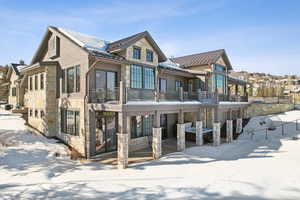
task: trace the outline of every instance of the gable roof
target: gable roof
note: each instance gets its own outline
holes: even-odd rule
[[[14,72],[15,70],[15,73],[19,76],[20,75],[20,71],[25,68],[27,67],[27,65],[12,63],[8,65],[10,66],[8,67],[11,67]]]
[[[164,54],[151,36],[148,31],[144,31],[128,37],[118,40],[109,44],[108,47],[107,51],[110,52],[119,51],[127,48],[135,43],[142,38],[146,38],[158,53],[158,58],[159,62],[162,62],[167,60],[166,56]]]
[[[219,50],[212,51],[201,53],[185,56],[173,58],[171,58],[172,61],[177,63],[185,67],[186,68],[194,66],[198,66],[212,64],[216,63],[221,56],[224,60],[224,61],[228,67],[229,70],[233,69],[232,68],[228,58],[224,49],[221,49]]]

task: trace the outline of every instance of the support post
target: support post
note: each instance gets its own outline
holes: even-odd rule
[[[153,134],[152,143],[152,150],[153,158],[155,159],[159,159],[161,157],[162,153],[162,130],[160,126],[160,114],[157,110],[155,113],[154,120]]]
[[[96,114],[94,110],[88,110],[87,115],[88,115],[87,124],[87,128],[86,139],[86,156],[88,160],[92,155],[96,154],[95,153],[95,142],[96,120]]]
[[[226,121],[226,141],[227,143],[231,143],[233,140],[233,121],[230,119]]]
[[[203,125],[202,121],[196,121],[196,145],[203,145]]]
[[[184,101],[183,87],[179,87],[179,97],[180,101]]]
[[[242,132],[242,118],[238,118],[237,121],[236,131],[238,134]]]
[[[221,140],[220,135],[220,123],[218,122],[214,122],[213,129],[213,145],[215,146],[219,146],[220,144],[220,138]]]
[[[213,120],[214,120],[213,127],[213,145],[215,146],[219,146],[221,141],[220,132],[220,126],[218,111],[218,107],[215,107],[213,110],[213,117],[214,115]]]
[[[129,143],[129,138],[128,133],[130,117],[125,114],[127,113],[120,112],[118,116],[118,132],[119,130],[118,137],[118,168],[120,169],[124,169],[128,167],[128,161]]]
[[[185,149],[185,129],[184,118],[184,114],[182,110],[181,109],[179,113],[178,114],[177,134],[177,150],[180,151],[184,151]]]

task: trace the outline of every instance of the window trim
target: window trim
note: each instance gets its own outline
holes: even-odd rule
[[[81,65],[79,64],[77,65],[73,65],[73,66],[62,69],[62,73],[61,76],[62,82],[61,93],[64,94],[66,93],[67,94],[77,93],[80,92],[81,88]],[[69,70],[73,70],[73,90],[71,91],[69,91],[69,83],[68,78],[69,78],[68,74]],[[78,79],[78,75],[79,73],[79,77]]]
[[[44,88],[44,73],[40,73],[40,80],[39,78],[40,84],[40,90],[43,90]]]
[[[142,48],[137,46],[133,46],[133,52],[132,50],[133,54],[132,52],[132,58],[137,60],[141,60],[141,56],[142,52],[141,54]],[[139,54],[138,58],[135,57],[135,50],[139,50]]]
[[[78,109],[69,109],[61,107],[60,108],[60,132],[68,135],[75,136],[80,136],[80,110]],[[68,129],[68,111],[73,112],[74,122],[74,132],[69,132]],[[77,120],[76,115],[78,115],[79,122],[77,127]]]
[[[167,78],[159,78],[159,92],[162,93],[167,93],[168,83]],[[161,88],[161,81],[164,80],[166,84],[165,85],[165,91],[162,91]]]
[[[133,64],[131,65],[130,66],[130,88],[133,89],[138,89],[151,90],[155,90],[156,88],[156,83],[155,85],[156,79],[156,72],[154,67],[151,67],[138,64]],[[133,79],[132,74],[132,66],[137,66],[141,68],[141,74],[142,72],[141,77],[142,75],[141,80],[141,88],[138,88],[132,87],[132,83]],[[151,88],[145,88],[145,76],[144,71],[145,73],[145,68],[152,69],[153,71],[154,78],[153,85],[155,87]]]
[[[146,49],[146,61],[149,62],[153,63],[154,61],[154,52],[152,50],[148,49]],[[148,53],[151,53],[151,60],[148,60]]]

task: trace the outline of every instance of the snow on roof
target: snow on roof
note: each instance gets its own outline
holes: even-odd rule
[[[104,40],[100,39],[96,37],[87,35],[80,33],[68,30],[62,28],[58,28],[58,30],[67,36],[75,42],[82,47],[92,51],[99,51],[103,53],[107,53],[106,48],[107,50],[108,44],[111,42]]]
[[[169,59],[168,59],[164,62],[159,63],[159,66],[167,68],[171,68],[179,70],[183,70],[184,69],[180,68],[180,64],[173,62]]]

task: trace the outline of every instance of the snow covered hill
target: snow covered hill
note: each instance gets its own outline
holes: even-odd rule
[[[231,144],[223,144],[219,147],[205,146],[188,148],[185,152],[178,152],[167,155],[156,161],[132,164],[127,170],[118,170],[113,166],[96,163],[83,163],[71,160],[66,156],[67,148],[62,144],[28,132],[20,116],[6,112],[0,111],[0,140],[2,144],[0,148],[0,199],[129,199],[226,199],[230,200],[241,199],[259,200],[274,199],[300,199],[300,140],[295,140],[300,132],[295,129],[295,123],[285,124],[283,136],[281,127],[269,132],[266,140],[265,130],[258,131],[254,130],[283,125],[284,122],[292,121],[300,117],[300,111],[293,111],[275,116],[262,116],[251,119],[243,134]]]

